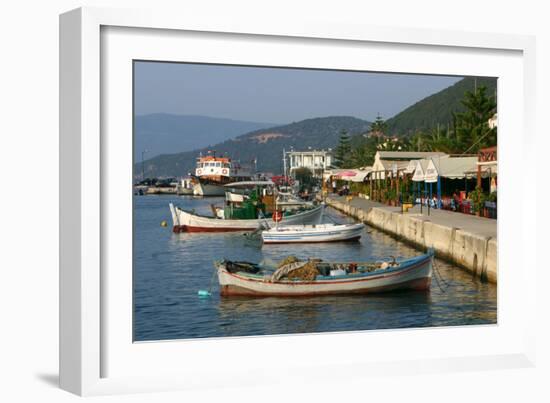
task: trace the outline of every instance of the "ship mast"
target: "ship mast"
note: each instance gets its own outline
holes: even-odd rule
[[[284,180],[286,183],[287,172],[286,159],[286,155],[284,147],[283,149],[283,170]]]

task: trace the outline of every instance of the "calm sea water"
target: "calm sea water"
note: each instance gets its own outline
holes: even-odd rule
[[[268,264],[276,262],[291,254],[302,258],[317,257],[326,260],[353,261],[385,258],[389,256],[406,257],[417,255],[418,251],[373,228],[366,228],[360,242],[304,245],[264,245],[246,240],[242,233],[188,233],[174,234],[171,230],[171,220],[168,205],[171,201],[184,208],[193,208],[198,212],[209,213],[211,203],[222,204],[223,200],[219,198],[198,199],[185,196],[134,196],[134,339],[138,341],[214,337],[301,333],[336,331],[483,324],[495,324],[497,319],[497,299],[496,286],[481,282],[459,268],[437,259],[436,265],[443,278],[440,288],[434,279],[430,292],[404,292],[375,295],[298,298],[243,298],[219,296],[217,278],[212,281],[214,272],[213,261],[223,258],[262,262]],[[350,222],[351,219],[329,207],[325,221]],[[198,289],[208,289],[212,283],[212,298],[198,298]],[[163,220],[168,221],[168,227],[160,227]]]

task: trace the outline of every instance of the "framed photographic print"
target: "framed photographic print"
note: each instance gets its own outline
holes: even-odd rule
[[[516,36],[374,28],[312,23],[285,27],[174,16],[156,12],[80,9],[61,15],[61,149],[60,380],[63,388],[82,395],[267,383],[307,371],[311,379],[328,379],[350,371],[362,373],[426,370],[528,366],[533,358],[532,323],[533,286],[526,278],[535,268],[528,204],[511,189],[512,182],[534,190],[516,167],[526,161],[530,145],[530,97],[534,87],[532,38]]]

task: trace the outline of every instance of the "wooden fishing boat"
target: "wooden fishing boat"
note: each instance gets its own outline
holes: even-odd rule
[[[224,260],[215,263],[222,296],[261,296],[284,297],[310,296],[344,294],[362,294],[406,290],[429,290],[431,281],[434,250],[430,250],[425,254],[407,259],[373,263],[333,263],[318,261],[294,262],[284,265],[276,270],[262,267],[256,264],[245,262],[235,262]],[[294,272],[305,269],[305,265],[314,266],[315,274],[313,279],[302,279],[290,276]]]
[[[184,210],[170,203],[169,205],[173,221],[173,232],[177,233],[182,232],[215,232],[238,231],[246,231],[255,230],[261,226],[265,226],[269,227],[274,224],[269,216],[265,217],[257,214],[257,218],[233,219],[229,218],[200,215],[193,212]],[[301,225],[308,224],[319,224],[321,220],[324,207],[323,205],[319,205],[312,208],[280,215],[281,223]]]
[[[281,225],[262,231],[261,236],[264,244],[295,243],[339,242],[340,241],[355,241],[360,239],[364,226],[362,223],[357,223],[353,224],[344,224],[340,225],[334,224],[305,225],[301,226],[291,225]]]

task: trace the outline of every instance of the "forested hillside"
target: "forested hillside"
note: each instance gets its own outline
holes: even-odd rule
[[[466,91],[474,91],[475,87],[485,86],[487,89],[486,93],[490,96],[494,96],[496,93],[497,78],[479,78],[467,77],[451,86],[437,93],[427,97],[416,103],[386,121],[387,125],[387,134],[400,136],[407,135],[411,135],[419,131],[424,131],[428,129],[435,128],[439,125],[442,127],[452,123],[452,116],[453,112],[464,112],[464,107],[462,103]]]

